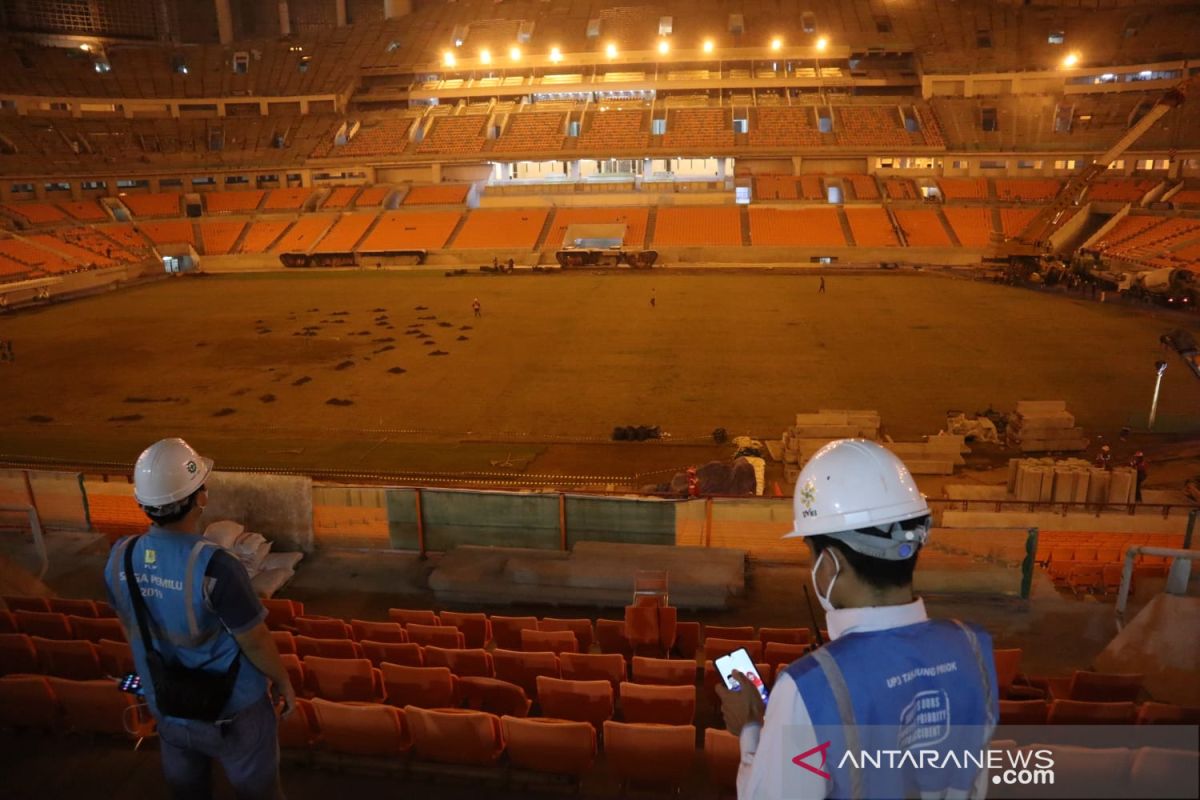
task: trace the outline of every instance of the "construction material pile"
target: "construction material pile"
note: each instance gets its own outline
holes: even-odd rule
[[[1024,400],[1018,402],[1016,411],[1011,417],[1006,430],[1007,443],[1009,447],[1018,448],[1022,453],[1082,451],[1086,449],[1088,441],[1081,428],[1075,426],[1075,417],[1067,411],[1065,401],[1038,401]]]
[[[296,567],[304,555],[298,552],[271,553],[272,543],[262,534],[246,531],[243,525],[231,520],[224,520],[207,525],[204,537],[227,550],[237,557],[246,569],[256,593],[262,597],[270,597],[294,577]]]
[[[941,432],[937,435],[927,436],[923,442],[895,442],[888,439],[884,442],[885,446],[899,457],[913,474],[932,475],[952,475],[956,466],[966,465],[962,454],[969,452],[964,435]]]
[[[1015,458],[1009,460],[1007,492],[1010,499],[1031,502],[1086,503],[1098,506],[1107,505],[1127,505],[1135,502],[1136,488],[1136,471],[1129,467],[1117,467],[1111,470],[1095,467],[1083,459]]]
[[[879,440],[880,414],[873,410],[833,410],[823,409],[813,413],[797,413],[795,425],[783,431],[781,456],[785,466],[785,477],[788,482],[794,482],[802,465],[819,449],[832,440],[852,437]]]

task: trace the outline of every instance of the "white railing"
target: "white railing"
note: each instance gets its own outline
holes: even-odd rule
[[[1131,546],[1126,552],[1124,560],[1121,583],[1116,604],[1116,617],[1118,631],[1122,628],[1125,622],[1125,614],[1133,575],[1134,563],[1139,555],[1157,556],[1172,559],[1168,572],[1167,582],[1164,591],[1169,594],[1182,595],[1186,594],[1191,571],[1191,562],[1200,558],[1200,551],[1195,550],[1144,546]]]

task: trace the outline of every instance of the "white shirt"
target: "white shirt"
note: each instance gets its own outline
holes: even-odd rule
[[[781,672],[772,688],[763,724],[748,723],[739,735],[742,758],[737,781],[738,800],[822,800],[826,797],[827,781],[815,773],[790,764],[792,757],[818,745],[809,710],[790,675]],[[838,609],[828,613],[826,618],[830,639],[836,639],[848,633],[880,631],[925,622],[928,618],[923,601],[919,598],[907,605]],[[982,770],[971,797],[982,798],[987,784],[986,770]],[[796,725],[797,735],[785,737],[782,728]],[[785,745],[797,746],[797,752],[782,752]]]

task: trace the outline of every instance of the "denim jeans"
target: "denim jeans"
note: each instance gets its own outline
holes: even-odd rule
[[[174,800],[210,800],[212,796],[212,760],[220,763],[239,800],[279,800],[283,797],[279,780],[279,755],[276,714],[269,697],[264,695],[262,699],[242,710],[230,721],[220,724],[166,717],[158,722],[164,776]]]

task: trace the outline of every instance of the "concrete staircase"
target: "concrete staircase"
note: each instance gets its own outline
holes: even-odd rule
[[[857,247],[853,232],[844,209],[840,207],[837,210],[838,219],[841,229],[848,247]]]

